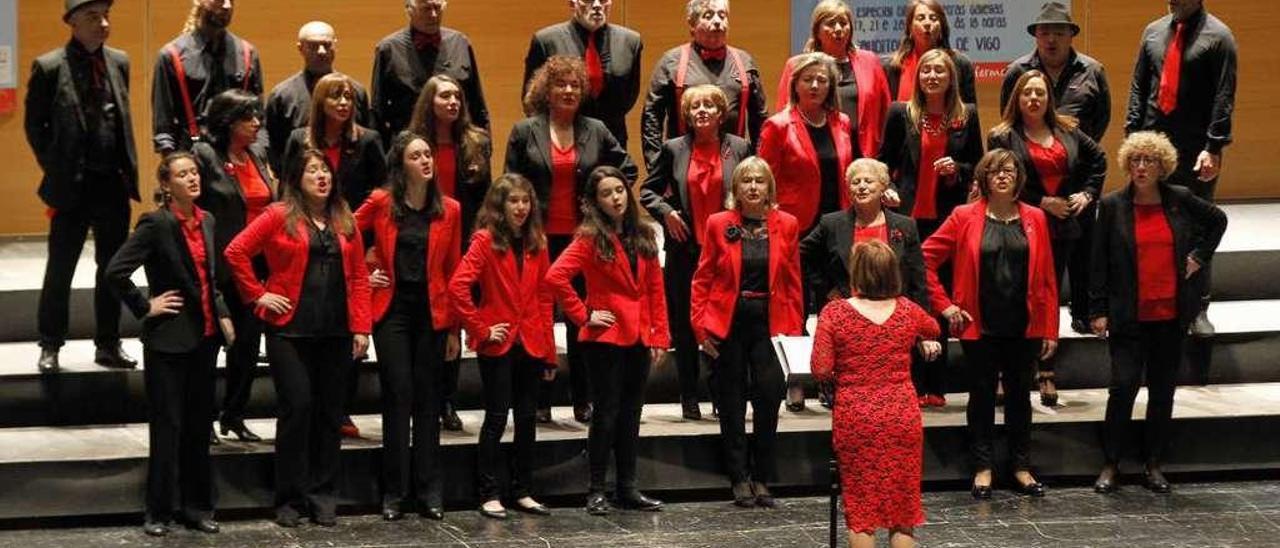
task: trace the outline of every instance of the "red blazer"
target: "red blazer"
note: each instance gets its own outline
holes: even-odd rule
[[[301,289],[309,258],[309,231],[303,219],[296,227],[297,236],[290,236],[285,229],[286,205],[277,202],[271,205],[233,239],[223,253],[240,294],[246,303],[251,303],[267,292],[279,294],[296,304],[301,297]],[[349,331],[355,334],[371,334],[370,291],[362,241],[358,233],[350,237],[339,235],[343,257]],[[255,314],[270,325],[285,326],[291,319],[296,306],[283,314],[277,314],[263,307],[255,307]],[[264,286],[258,281],[250,259],[260,253],[264,255],[270,273]]]
[[[558,299],[567,318],[580,327],[578,341],[609,343],[620,346],[629,346],[639,343],[651,348],[669,348],[670,340],[662,271],[657,257],[638,257],[637,275],[633,276],[623,245],[616,235],[612,237],[615,250],[615,260],[605,261],[598,256],[593,238],[576,237],[551,266],[543,282],[543,291],[553,293]],[[586,326],[589,310],[608,310],[615,315],[616,323],[608,328]],[[579,299],[569,281],[580,273],[586,280],[586,303]]]
[[[708,219],[703,248],[692,282],[690,312],[695,339],[701,343],[711,336],[722,340],[728,336],[740,290],[741,260],[741,240],[729,241],[726,235],[728,227],[742,225],[742,216],[738,210],[729,210],[714,214]],[[793,216],[775,208],[766,217],[769,241],[769,330],[771,335],[800,335],[803,327],[803,308],[797,221]]]
[[[776,181],[778,203],[782,210],[793,215],[802,227],[809,227],[816,223],[820,214],[818,210],[821,187],[821,170],[815,149],[799,109],[789,108],[772,116],[764,122],[757,154],[768,163]],[[843,181],[843,173],[854,157],[850,120],[847,115],[840,112],[828,113],[827,125],[831,132],[839,160],[840,180],[838,184],[841,208],[848,208],[851,204],[847,186]]]
[[[492,245],[493,237],[489,231],[483,229],[474,232],[468,249],[448,285],[454,312],[467,332],[469,346],[482,356],[500,356],[506,354],[518,339],[530,356],[554,366],[557,362],[552,320],[553,298],[549,292],[540,291],[540,284],[550,266],[548,249],[524,253],[523,270],[518,270],[514,254],[510,252],[497,252]],[[509,335],[503,343],[488,342],[490,326],[498,323],[510,323]],[[482,301],[478,309],[472,298],[472,286],[478,283]]]
[[[853,71],[857,94],[856,111],[848,105],[842,104],[841,109],[846,115],[855,114],[857,123],[857,139],[861,153],[860,157],[874,158],[878,153],[883,137],[883,129],[892,98],[888,82],[879,58],[874,52],[859,48],[849,57]],[[790,82],[796,57],[788,60],[784,65],[775,100],[775,111],[781,111],[785,109],[790,99]]]
[[[954,303],[973,316],[973,321],[957,337],[967,340],[975,340],[981,337],[980,296],[979,280],[981,264],[980,252],[986,216],[987,202],[983,200],[957,207],[936,232],[925,241],[922,247],[927,269],[926,273],[931,305],[936,313],[940,313]],[[1027,303],[1029,315],[1029,323],[1026,334],[1027,338],[1058,339],[1059,331],[1058,291],[1049,232],[1045,215],[1039,208],[1018,201],[1021,224],[1028,240],[1029,254]],[[953,296],[949,299],[937,275],[938,267],[951,260],[953,272]]]
[[[431,222],[428,236],[427,255],[428,297],[431,309],[433,329],[438,331],[456,329],[458,325],[457,319],[449,302],[447,284],[460,260],[461,233],[460,206],[457,201],[446,196],[441,196],[444,216]],[[392,217],[391,203],[393,197],[389,191],[382,188],[374,190],[354,214],[360,232],[373,231],[373,250],[377,264],[381,265],[391,284],[384,288],[372,288],[372,314],[374,321],[380,321],[388,309],[395,289],[395,272],[394,261],[398,227]]]

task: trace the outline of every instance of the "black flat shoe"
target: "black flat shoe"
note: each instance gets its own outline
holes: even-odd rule
[[[188,529],[207,534],[216,534],[220,532],[220,526],[217,521],[211,518],[187,521],[185,525]]]
[[[1105,465],[1095,482],[1093,488],[1096,493],[1103,494],[1108,494],[1113,492],[1117,489],[1116,478],[1118,474],[1118,469],[1116,465]]]
[[[1158,467],[1148,467],[1145,472],[1144,481],[1145,485],[1151,492],[1163,494],[1171,492],[1171,485]]]
[[[437,521],[443,521],[444,517],[444,513],[442,509],[438,507],[428,506],[421,509],[419,513],[421,517]]]
[[[647,511],[658,511],[662,510],[664,503],[661,501],[647,496],[637,490],[632,490],[619,493],[617,497],[616,503],[619,507],[630,510]]]
[[[520,504],[518,501],[511,507],[516,510],[523,513],[540,516],[551,516],[551,510],[546,506],[540,503],[535,503],[532,505],[527,506]]]
[[[504,520],[508,519],[509,515],[505,508],[500,510],[487,510],[483,505],[478,508],[479,514],[487,518],[498,520]]]
[[[144,523],[143,530],[146,535],[151,536],[160,537],[168,535],[170,531],[169,527],[165,524],[160,522],[149,522]]]
[[[766,485],[760,482],[752,482],[752,489],[755,494],[755,502],[757,506],[771,509],[777,507],[777,501],[776,500],[769,491]]]
[[[732,491],[734,500],[733,505],[744,508],[750,508],[756,506],[756,497],[750,483],[746,482],[733,484]]]
[[[593,413],[593,409],[591,405],[574,405],[574,417],[576,421],[582,424],[588,424],[592,421]]]
[[[589,493],[585,507],[586,512],[591,515],[601,516],[610,514],[612,510],[603,492],[596,492]]]
[[[398,508],[392,505],[384,505],[381,512],[382,519],[386,521],[397,521],[403,519],[403,512]]]
[[[1031,482],[1033,483],[1025,484],[1016,483],[1015,490],[1018,493],[1023,495],[1037,498],[1044,497],[1046,492],[1045,487],[1042,482],[1036,481]]]
[[[548,408],[545,409],[541,408],[537,409],[535,414],[536,422],[540,424],[548,424],[552,422],[551,410]]]
[[[246,425],[241,421],[225,423],[220,423],[220,434],[225,437],[230,433],[235,435],[238,440],[244,442],[261,442],[262,438],[255,433],[248,429]]]
[[[682,402],[682,416],[685,420],[698,421],[702,419],[702,414],[698,402],[693,401]]]
[[[301,517],[295,512],[278,512],[274,521],[279,526],[287,528],[295,528],[301,526]]]
[[[99,347],[95,352],[94,362],[99,365],[110,368],[125,369],[134,369],[137,365],[137,360],[125,353],[121,345],[118,343],[109,347]]]
[[[453,431],[461,431],[463,428],[463,424],[452,403],[445,402],[441,417],[441,426],[444,430]]]
[[[40,373],[52,373],[56,372],[60,369],[59,356],[59,350],[50,348],[42,348],[38,363],[38,369]]]
[[[786,402],[786,408],[789,412],[796,413],[803,412],[806,408],[805,404],[803,400],[796,402]]]
[[[992,498],[992,488],[990,485],[982,486],[974,484],[971,488],[971,494],[974,499],[981,500],[988,500]]]

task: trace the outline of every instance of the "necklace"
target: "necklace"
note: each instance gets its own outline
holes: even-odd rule
[[[937,136],[944,133],[946,125],[943,116],[939,114],[924,114],[920,123],[922,131],[932,136]]]
[[[810,126],[817,128],[823,127],[826,125],[827,121],[826,117],[821,117],[819,122],[815,122],[810,119],[806,113],[804,109],[797,109],[799,112],[803,120]]]

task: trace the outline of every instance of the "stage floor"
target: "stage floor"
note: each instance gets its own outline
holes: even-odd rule
[[[441,524],[412,516],[393,524],[374,515],[343,517],[332,530],[308,525],[287,531],[264,518],[223,522],[223,533],[213,537],[178,529],[164,540],[145,537],[137,525],[0,531],[0,547],[43,548],[73,546],[207,546],[232,547],[292,546],[305,547],[413,547],[684,548],[797,547],[816,548],[828,546],[827,498],[784,498],[779,510],[739,509],[725,502],[673,503],[660,513],[619,512],[603,517],[588,516],[578,507],[555,507],[550,518],[518,516],[503,523],[489,520],[472,511],[449,512]],[[1129,484],[1113,495],[1098,495],[1086,488],[1052,488],[1045,499],[1029,499],[998,490],[991,501],[976,502],[965,492],[930,492],[923,495],[927,522],[916,531],[920,546],[1025,548],[1074,547],[1123,548],[1158,546],[1165,548],[1280,546],[1280,482],[1241,482],[1237,483],[1177,484],[1171,495],[1157,495]],[[841,518],[839,546],[847,546]]]

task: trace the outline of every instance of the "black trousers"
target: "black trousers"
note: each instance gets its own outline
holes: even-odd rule
[[[251,396],[253,381],[256,373],[263,330],[263,322],[254,314],[253,303],[246,303],[240,298],[238,290],[233,283],[228,282],[220,287],[229,310],[236,336],[234,343],[226,351],[225,391],[223,396],[220,422],[229,425],[242,422],[245,417],[247,404]],[[265,273],[265,266],[261,266],[260,273]],[[260,268],[255,263],[255,269]]]
[[[1067,266],[1070,283],[1070,301],[1069,308],[1072,319],[1082,321],[1087,324],[1089,320],[1089,278],[1091,266],[1092,240],[1096,222],[1097,208],[1095,200],[1077,218],[1081,231],[1080,237],[1076,241],[1067,259]],[[1059,276],[1059,285],[1061,288],[1061,276]],[[1055,253],[1055,262],[1058,257]]]
[[[212,517],[216,498],[209,452],[208,419],[213,412],[215,396],[215,370],[218,345],[214,339],[206,338],[191,352],[176,354],[156,352],[144,348],[144,376],[148,406],[149,454],[146,490],[146,521],[163,523],[171,521],[177,512],[185,520],[196,521]]]
[[[384,505],[398,505],[414,496],[421,505],[438,508],[442,506],[442,463],[440,459],[440,394],[443,347],[447,332],[434,330],[431,323],[429,303],[425,297],[425,290],[420,287],[398,289],[385,316],[374,328],[374,342],[376,346],[382,393],[383,440],[382,497]]]
[[[318,337],[295,337],[267,334],[267,348],[278,398],[276,446],[276,512],[292,511],[302,514],[333,515],[336,508],[336,483],[340,467],[340,435],[347,370],[352,366],[352,336]]]
[[[105,270],[110,260],[127,239],[131,212],[129,199],[119,175],[106,176],[86,174],[89,189],[81,203],[73,208],[54,211],[48,236],[46,266],[38,308],[38,327],[41,348],[58,349],[65,343],[69,328],[70,291],[75,269],[89,230],[93,231],[96,268],[94,293],[95,343],[99,348],[115,346],[119,341],[119,327],[121,304],[104,278]]]
[[[1134,403],[1145,371],[1148,393],[1145,427],[1145,435],[1142,441],[1142,453],[1147,462],[1160,463],[1169,439],[1172,411],[1178,370],[1181,360],[1185,330],[1175,321],[1140,322],[1136,333],[1110,335],[1108,340],[1111,358],[1111,379],[1106,410],[1104,450],[1108,463],[1118,463],[1131,436],[1130,425]]]
[[[1029,394],[1035,359],[1041,347],[1041,339],[990,337],[985,336],[977,340],[961,340],[969,370],[969,398],[966,414],[971,456],[976,471],[992,469],[993,456],[994,420],[996,385],[998,374],[1003,380],[1007,396],[1004,402],[1004,414],[1010,458],[1015,471],[1030,470],[1030,441],[1031,409]]]
[[[514,426],[513,452],[509,457],[510,482],[508,495],[514,500],[530,495],[536,435],[536,402],[541,373],[547,366],[529,356],[521,344],[517,343],[506,354],[496,357],[478,356],[480,373],[483,384],[485,415],[479,438],[478,455],[478,492],[482,501],[500,499],[503,490],[499,479],[502,471],[501,440],[506,428],[508,411],[512,411]]]
[[[947,394],[946,381],[947,366],[949,357],[949,346],[947,342],[950,335],[948,320],[939,314],[934,316],[942,329],[941,352],[937,360],[930,362],[924,360],[917,349],[912,349],[911,376],[917,395],[943,395]],[[925,240],[939,228],[944,219],[932,220],[916,220],[921,241]],[[945,289],[950,295],[952,283],[951,267],[949,263],[939,269],[938,276]],[[927,303],[918,303],[926,310],[930,308]]]
[[[616,488],[619,493],[635,489],[635,474],[639,428],[644,399],[644,391],[651,365],[649,349],[639,344],[624,347],[606,343],[584,342],[580,345],[595,392],[595,408],[588,435],[590,482],[589,489],[593,492],[604,492],[611,450],[616,464]]]
[[[690,319],[691,289],[692,279],[701,250],[691,242],[673,243],[665,249],[664,286],[667,303],[668,319],[678,376],[680,396],[682,402],[699,402],[698,387],[701,365],[701,354],[693,334]],[[716,401],[715,388],[711,388],[712,401]]]
[[[1067,273],[1070,258],[1079,243],[1078,239],[1053,239],[1051,243],[1057,287],[1062,288],[1064,277]],[[1036,360],[1036,369],[1040,372],[1051,373],[1055,372],[1057,359],[1056,355],[1048,360]]]
[[[719,346],[720,357],[712,362],[717,371],[716,380],[719,386],[720,408],[720,429],[726,452],[726,470],[733,484],[754,480],[767,483],[775,480],[776,468],[775,447],[779,408],[786,389],[783,372],[772,347],[768,325],[768,299],[738,299],[729,335]],[[749,444],[745,429],[746,406],[749,401],[753,411],[753,443]]]
[[[1216,192],[1216,188],[1220,177],[1216,177],[1209,181],[1201,181],[1196,173],[1192,171],[1197,155],[1188,155],[1180,153],[1178,166],[1174,173],[1169,176],[1170,183],[1182,185],[1187,188],[1196,196],[1212,203]],[[1207,308],[1210,300],[1212,269],[1212,263],[1203,266],[1199,272],[1201,301],[1202,307]]]
[[[578,339],[579,327],[564,318],[557,305],[557,319],[564,323],[566,330],[566,354],[572,402],[575,406],[588,405],[592,402],[590,375],[586,370]],[[572,235],[548,235],[548,248],[550,259],[554,262],[572,240]],[[538,397],[538,409],[549,409],[552,405],[554,381],[542,381]],[[585,295],[585,287],[583,278],[579,276],[573,280],[573,285],[580,296]]]

